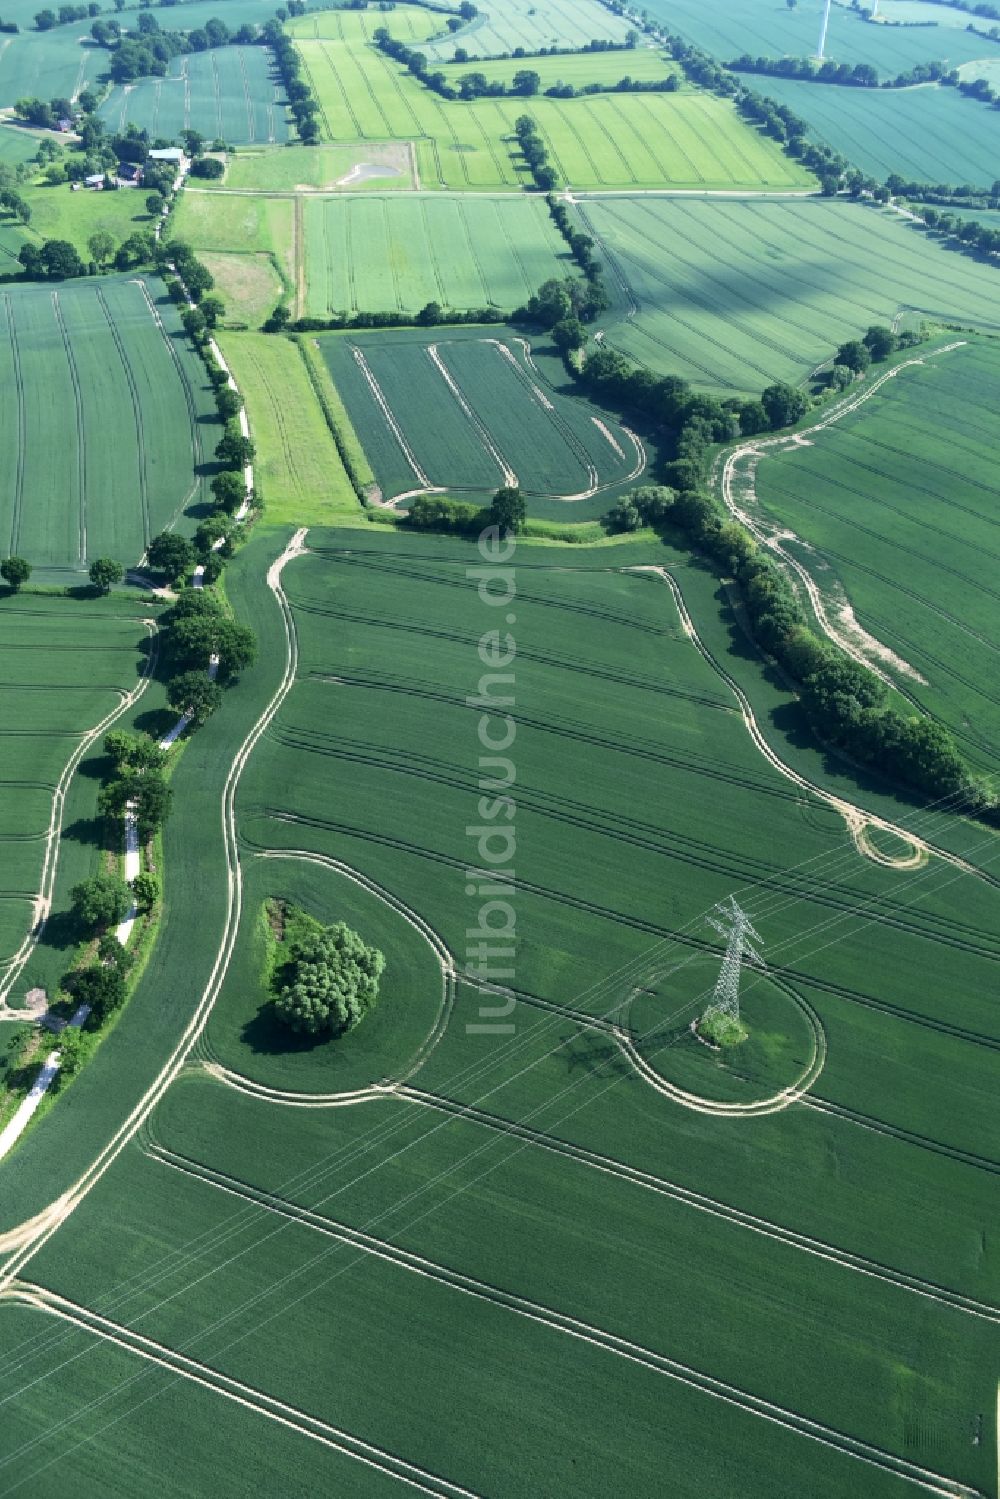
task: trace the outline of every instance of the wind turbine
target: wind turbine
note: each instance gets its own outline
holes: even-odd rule
[[[824,56],[829,21],[831,9],[832,0],[825,0],[825,4],[821,27],[819,43],[817,55],[818,59],[822,60]]]

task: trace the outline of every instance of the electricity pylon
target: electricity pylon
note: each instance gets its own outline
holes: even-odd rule
[[[703,1020],[718,1014],[738,1023],[740,1018],[739,1007],[739,991],[740,969],[746,957],[763,967],[763,960],[752,943],[762,941],[745,913],[731,895],[729,901],[716,906],[706,919],[712,927],[727,939],[726,951],[711,1003],[704,1013]]]

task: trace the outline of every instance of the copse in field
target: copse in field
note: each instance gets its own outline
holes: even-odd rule
[[[22,585],[29,580],[32,570],[31,564],[24,558],[17,556],[12,556],[5,559],[0,565],[0,575],[14,593],[18,592]]]
[[[289,976],[274,1002],[275,1012],[295,1033],[318,1037],[344,1034],[357,1025],[377,1002],[380,978],[385,966],[384,954],[365,944],[362,938],[342,922],[331,927],[303,936],[299,941],[295,958],[285,971]]]
[[[131,904],[130,886],[120,876],[109,873],[100,873],[73,886],[70,895],[74,914],[83,925],[94,930],[105,930],[121,921],[127,914]]]
[[[112,586],[121,582],[124,576],[124,569],[121,563],[113,559],[105,558],[97,558],[89,567],[89,577],[91,582],[98,591],[103,594],[108,594]]]

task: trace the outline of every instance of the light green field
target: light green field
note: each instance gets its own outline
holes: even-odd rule
[[[840,88],[754,75],[739,75],[749,86],[789,107],[809,124],[813,138],[832,146],[865,173],[884,181],[893,172],[907,180],[988,188],[996,178],[1000,141],[1000,114],[982,102],[966,99],[955,88],[936,86],[891,90]]]
[[[260,46],[232,46],[174,57],[164,78],[143,78],[126,88],[115,88],[99,112],[109,130],[123,130],[130,124],[147,130],[152,137],[176,140],[183,129],[197,129],[209,140],[220,138],[233,144],[283,142],[289,137],[289,127],[282,88],[269,50]],[[190,25],[184,13],[183,25]]]
[[[34,157],[44,136],[44,133],[35,133],[25,128],[12,125],[1,125],[0,130],[0,161],[10,166],[15,166]]]
[[[764,187],[782,189],[814,186],[812,176],[743,122],[729,102],[707,94],[602,95],[563,101],[543,97],[530,101],[530,112],[548,146],[551,161],[564,182],[576,188],[645,188],[669,185],[684,188]],[[516,99],[447,102],[414,80],[410,74],[375,49],[368,40],[380,18],[376,13],[346,12],[332,17],[333,39],[309,39],[309,16],[296,27],[304,68],[320,106],[321,126],[329,140],[416,140],[421,186],[463,190],[522,185],[527,179],[524,160],[515,154],[514,123],[526,106]]]
[[[263,1405],[274,1398],[300,1433],[328,1422],[349,1475],[331,1473],[329,1448],[303,1436],[295,1472],[299,1491],[382,1495],[401,1461],[434,1476],[434,1493],[662,1496],[664,1471],[678,1499],[905,1497],[924,1477],[944,1493],[989,1493],[997,1458],[993,1425],[969,1426],[995,1400],[997,1268],[988,1238],[996,1157],[995,891],[938,864],[903,873],[861,859],[838,815],[782,778],[753,745],[729,688],[694,646],[665,582],[619,569],[652,561],[670,568],[696,614],[722,633],[712,579],[662,543],[619,547],[613,571],[597,553],[519,545],[516,552],[516,992],[503,1033],[476,1030],[500,998],[460,981],[444,1032],[430,1030],[416,1071],[404,1059],[441,983],[401,912],[371,910],[381,891],[431,927],[464,968],[481,898],[467,893],[480,774],[477,643],[497,619],[466,574],[483,559],[476,546],[434,538],[315,530],[284,576],[298,650],[296,681],[250,761],[235,800],[248,918],[270,890],[371,925],[414,988],[385,990],[399,1018],[380,1046],[360,1027],[341,1049],[285,1047],[258,1015],[252,919],[244,921],[230,978],[198,1046],[141,1131],[19,1277],[70,1298],[91,1334],[120,1336],[138,1382],[123,1399],[112,1375],[67,1388],[62,1372],[79,1334],[53,1319],[35,1330],[12,1300],[0,1394],[8,1403],[0,1444],[8,1482],[29,1483],[48,1462],[90,1494],[95,1438],[106,1463],[132,1461],[141,1419],[155,1454],[178,1412],[140,1398],[172,1380],[194,1401],[190,1442],[204,1441],[204,1403],[237,1378],[261,1435],[232,1460],[244,1475],[273,1460]],[[687,967],[716,971],[722,950],[703,913],[735,887],[761,933],[771,973],[812,1005],[829,1048],[807,1102],[752,1119],[712,1116],[665,1097],[633,1065],[605,1017],[631,1028],[627,1003],[640,991],[657,1024],[697,1012]],[[254,570],[227,574],[227,592],[277,647],[258,545]],[[777,1004],[757,1010],[777,1058],[786,1029],[808,1047]],[[719,1083],[708,1053],[684,1079],[700,1098]],[[135,1331],[158,1343],[169,1368],[146,1373]],[[510,1414],[508,1426],[481,1422],[468,1432],[489,1399]],[[128,1231],[109,1238],[106,1224],[120,1202],[129,1202]],[[168,1499],[185,1492],[184,1466],[158,1480]],[[176,1364],[179,1349],[202,1364],[197,1388]],[[199,932],[189,962],[205,965],[216,945]],[[344,887],[344,866],[374,885],[364,897]],[[55,1389],[62,1423],[38,1440]],[[298,853],[339,862],[311,871]],[[654,1077],[672,1066],[648,1049]],[[740,1061],[727,1080],[739,1097]]]
[[[502,484],[517,481],[528,498],[530,516],[575,521],[593,518],[609,509],[623,485],[639,481],[645,465],[645,450],[611,416],[586,402],[554,389],[532,362],[529,347],[502,330],[441,329],[434,332],[327,335],[317,341],[385,499],[433,488],[487,498]]]
[[[898,680],[925,708],[946,722],[971,760],[992,773],[998,769],[1000,701],[996,688],[996,570],[999,554],[992,416],[1000,395],[1000,349],[979,339],[904,369],[858,410],[815,437],[812,445],[766,458],[757,470],[757,493],[767,513],[813,546],[816,565],[826,561],[842,583],[863,625],[924,678],[899,675]]]
[[[518,71],[528,70],[539,74],[541,92],[552,86],[568,84],[580,89],[593,82],[608,88],[626,77],[637,81],[658,82],[674,74],[682,84],[684,76],[678,65],[668,60],[666,53],[646,47],[629,50],[588,54],[575,54],[464,63],[449,63],[444,70],[449,82],[457,88],[463,76],[470,72],[480,73],[490,81],[501,81],[509,87]],[[532,100],[524,100],[525,107],[530,108]]]
[[[609,342],[656,370],[684,375],[699,384],[723,390],[756,392],[775,379],[801,381],[847,338],[859,336],[874,322],[887,323],[901,311],[986,327],[1000,327],[994,268],[943,248],[924,232],[889,213],[852,203],[814,198],[802,202],[644,200],[623,198],[588,202],[577,209],[586,230],[596,236],[625,312],[632,308],[634,315],[608,328]]]
[[[203,251],[199,257],[215,278],[215,291],[226,302],[226,323],[244,323],[255,329],[281,300],[288,289],[281,279],[271,257],[259,252],[227,253]]]
[[[215,443],[214,408],[201,362],[181,334],[177,312],[154,277],[144,282],[119,278],[8,288],[0,300],[0,366],[10,398],[0,406],[0,527],[5,551],[19,553],[40,568],[81,571],[96,557],[111,555],[130,565],[138,562],[151,536],[168,526],[193,529],[192,506],[202,502],[204,480],[199,470]]]
[[[40,891],[56,791],[66,766],[75,755],[86,735],[119,707],[126,694],[135,690],[146,664],[148,632],[138,617],[141,609],[120,599],[96,600],[9,593],[4,584],[0,598],[0,652],[4,711],[0,734],[0,989],[13,980],[12,960],[28,936],[37,913],[34,900]],[[0,1026],[0,1045],[6,1045],[6,1029]]]
[[[374,185],[379,191],[410,189],[413,185],[409,150],[405,146],[389,145],[327,145],[240,152],[227,158],[226,174],[216,184],[206,180],[198,186],[227,190],[289,193],[314,189],[329,191],[357,191]]]
[[[230,333],[221,336],[221,347],[243,395],[256,449],[255,476],[261,488],[269,524],[334,524],[339,517],[353,518],[360,510],[296,342],[281,337],[251,333]]]
[[[275,197],[240,195],[220,195],[186,186],[171,217],[172,235],[191,244],[194,249],[233,253],[255,252],[273,255],[283,271],[290,285],[295,285],[297,250],[294,204],[292,200]]]
[[[427,47],[428,56],[439,62],[449,60],[456,46],[464,46],[472,58],[501,55],[522,46],[527,53],[554,45],[569,49],[578,48],[595,39],[624,43],[630,24],[611,13],[595,0],[484,0],[475,19],[456,33],[442,36]],[[391,15],[385,23],[397,35]]]
[[[370,194],[349,198],[305,200],[306,314],[323,317],[338,312],[393,310],[417,312],[431,300],[450,308],[498,307],[509,312],[522,305],[545,280],[576,274],[564,240],[556,231],[544,201],[537,198],[441,197],[378,197]]]
[[[156,222],[145,211],[145,192],[133,189],[95,192],[85,189],[74,193],[67,183],[57,185],[39,184],[23,190],[31,210],[30,236],[36,245],[49,238],[65,239],[74,245],[85,262],[89,261],[88,238],[98,231],[109,232],[117,245],[137,231],[150,233]]]

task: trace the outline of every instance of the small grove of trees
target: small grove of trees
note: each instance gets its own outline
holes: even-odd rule
[[[219,602],[205,590],[183,592],[164,618],[161,639],[167,674],[167,698],[171,707],[180,714],[187,715],[196,726],[204,723],[221,703],[223,686],[230,684],[256,660],[257,643],[254,631],[225,614]]]
[[[169,814],[173,794],[165,778],[166,752],[151,738],[122,731],[113,731],[105,737],[104,748],[113,765],[99,795],[99,808],[111,827],[118,829],[127,809],[131,809],[135,817],[138,834],[143,841],[148,841],[161,827]]]
[[[191,168],[191,175],[204,179],[219,179],[225,174],[225,163],[216,157],[203,156],[193,161]]]
[[[461,535],[477,535],[490,527],[498,527],[505,535],[518,534],[524,530],[526,523],[526,505],[518,487],[503,487],[497,491],[489,506],[483,508],[467,502],[456,502],[440,496],[418,496],[406,516],[406,524],[414,530],[448,532]]]
[[[15,593],[29,580],[32,570],[31,564],[25,559],[19,556],[13,555],[0,562],[0,575],[7,584],[11,591]]]
[[[73,912],[79,922],[88,929],[94,931],[104,931],[122,921],[128,913],[132,902],[132,892],[127,882],[120,875],[102,872],[80,882],[71,889],[70,896]]]
[[[195,556],[194,546],[188,540],[173,532],[162,532],[151,541],[147,550],[147,558],[151,567],[165,575],[169,582],[176,583],[183,579],[194,568]]]
[[[341,1035],[354,1028],[376,1003],[385,962],[384,955],[343,923],[301,936],[294,958],[285,968],[287,978],[274,1001],[275,1012],[280,1020],[296,1033],[317,1037]]]
[[[89,568],[89,578],[95,589],[102,594],[108,594],[112,586],[121,582],[124,576],[124,569],[121,563],[113,559],[104,557],[96,559]]]

